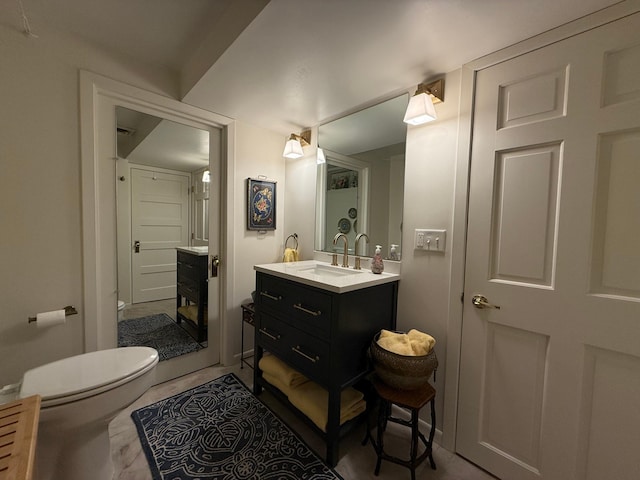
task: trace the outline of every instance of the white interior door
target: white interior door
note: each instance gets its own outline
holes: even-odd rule
[[[131,208],[132,230],[132,303],[146,302],[172,298],[176,298],[176,247],[189,245],[189,202],[188,197],[189,175],[185,175],[159,172],[155,170],[139,168],[131,168]]]
[[[640,220],[640,14],[634,15],[479,72],[477,78],[470,183],[467,257],[466,262],[457,441],[458,452],[502,479],[639,479],[640,470]],[[478,294],[501,309],[474,306],[471,299]]]

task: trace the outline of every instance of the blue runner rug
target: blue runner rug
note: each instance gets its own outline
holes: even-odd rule
[[[125,320],[118,323],[118,347],[135,346],[146,346],[154,348],[158,351],[160,361],[167,360],[174,357],[199,350],[204,347],[197,342],[167,314],[163,313],[138,318]]]
[[[227,374],[217,379],[135,411],[131,415],[136,425],[143,449],[149,463],[154,480],[195,480],[206,479],[229,480],[267,480],[284,479],[333,480],[342,478],[325,464],[293,431],[253,394],[247,388],[234,374]]]

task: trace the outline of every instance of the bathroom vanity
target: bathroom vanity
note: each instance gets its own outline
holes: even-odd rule
[[[395,329],[399,275],[387,273],[376,275],[367,270],[356,270],[352,268],[334,267],[318,261],[301,261],[303,262],[256,265],[254,389],[257,395],[266,388],[302,417],[307,418],[287,401],[286,396],[263,379],[258,363],[266,350],[326,389],[328,393],[328,420],[325,432],[309,421],[309,425],[326,440],[326,462],[333,467],[338,462],[338,441],[355,423],[355,419],[340,426],[340,395],[342,390],[356,384],[369,372],[367,350],[374,335],[381,329]]]
[[[207,274],[208,247],[177,247],[177,291],[176,320],[178,324],[184,320],[190,330],[194,330],[198,342],[204,342],[207,337],[206,309],[208,297]],[[183,298],[186,304],[183,305]]]

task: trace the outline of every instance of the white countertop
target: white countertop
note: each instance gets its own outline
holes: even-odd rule
[[[363,270],[354,270],[353,267],[348,268],[337,266],[332,266],[328,263],[313,260],[309,260],[297,262],[254,265],[254,270],[307,285],[338,293],[343,293],[400,280],[400,275],[395,273],[388,273],[374,274],[370,271],[368,259],[363,259]]]
[[[177,250],[187,253],[200,256],[204,256],[208,255],[208,247],[206,246],[186,246],[184,247],[176,247]]]

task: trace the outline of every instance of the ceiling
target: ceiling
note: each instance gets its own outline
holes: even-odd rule
[[[454,70],[472,60],[617,2],[612,0],[228,0],[5,0],[0,3],[0,25],[22,30],[21,3],[36,41],[46,42],[48,32],[57,31],[76,36],[101,48],[167,69],[183,83],[182,101],[287,135],[355,110],[362,106],[414,88],[418,83]]]

